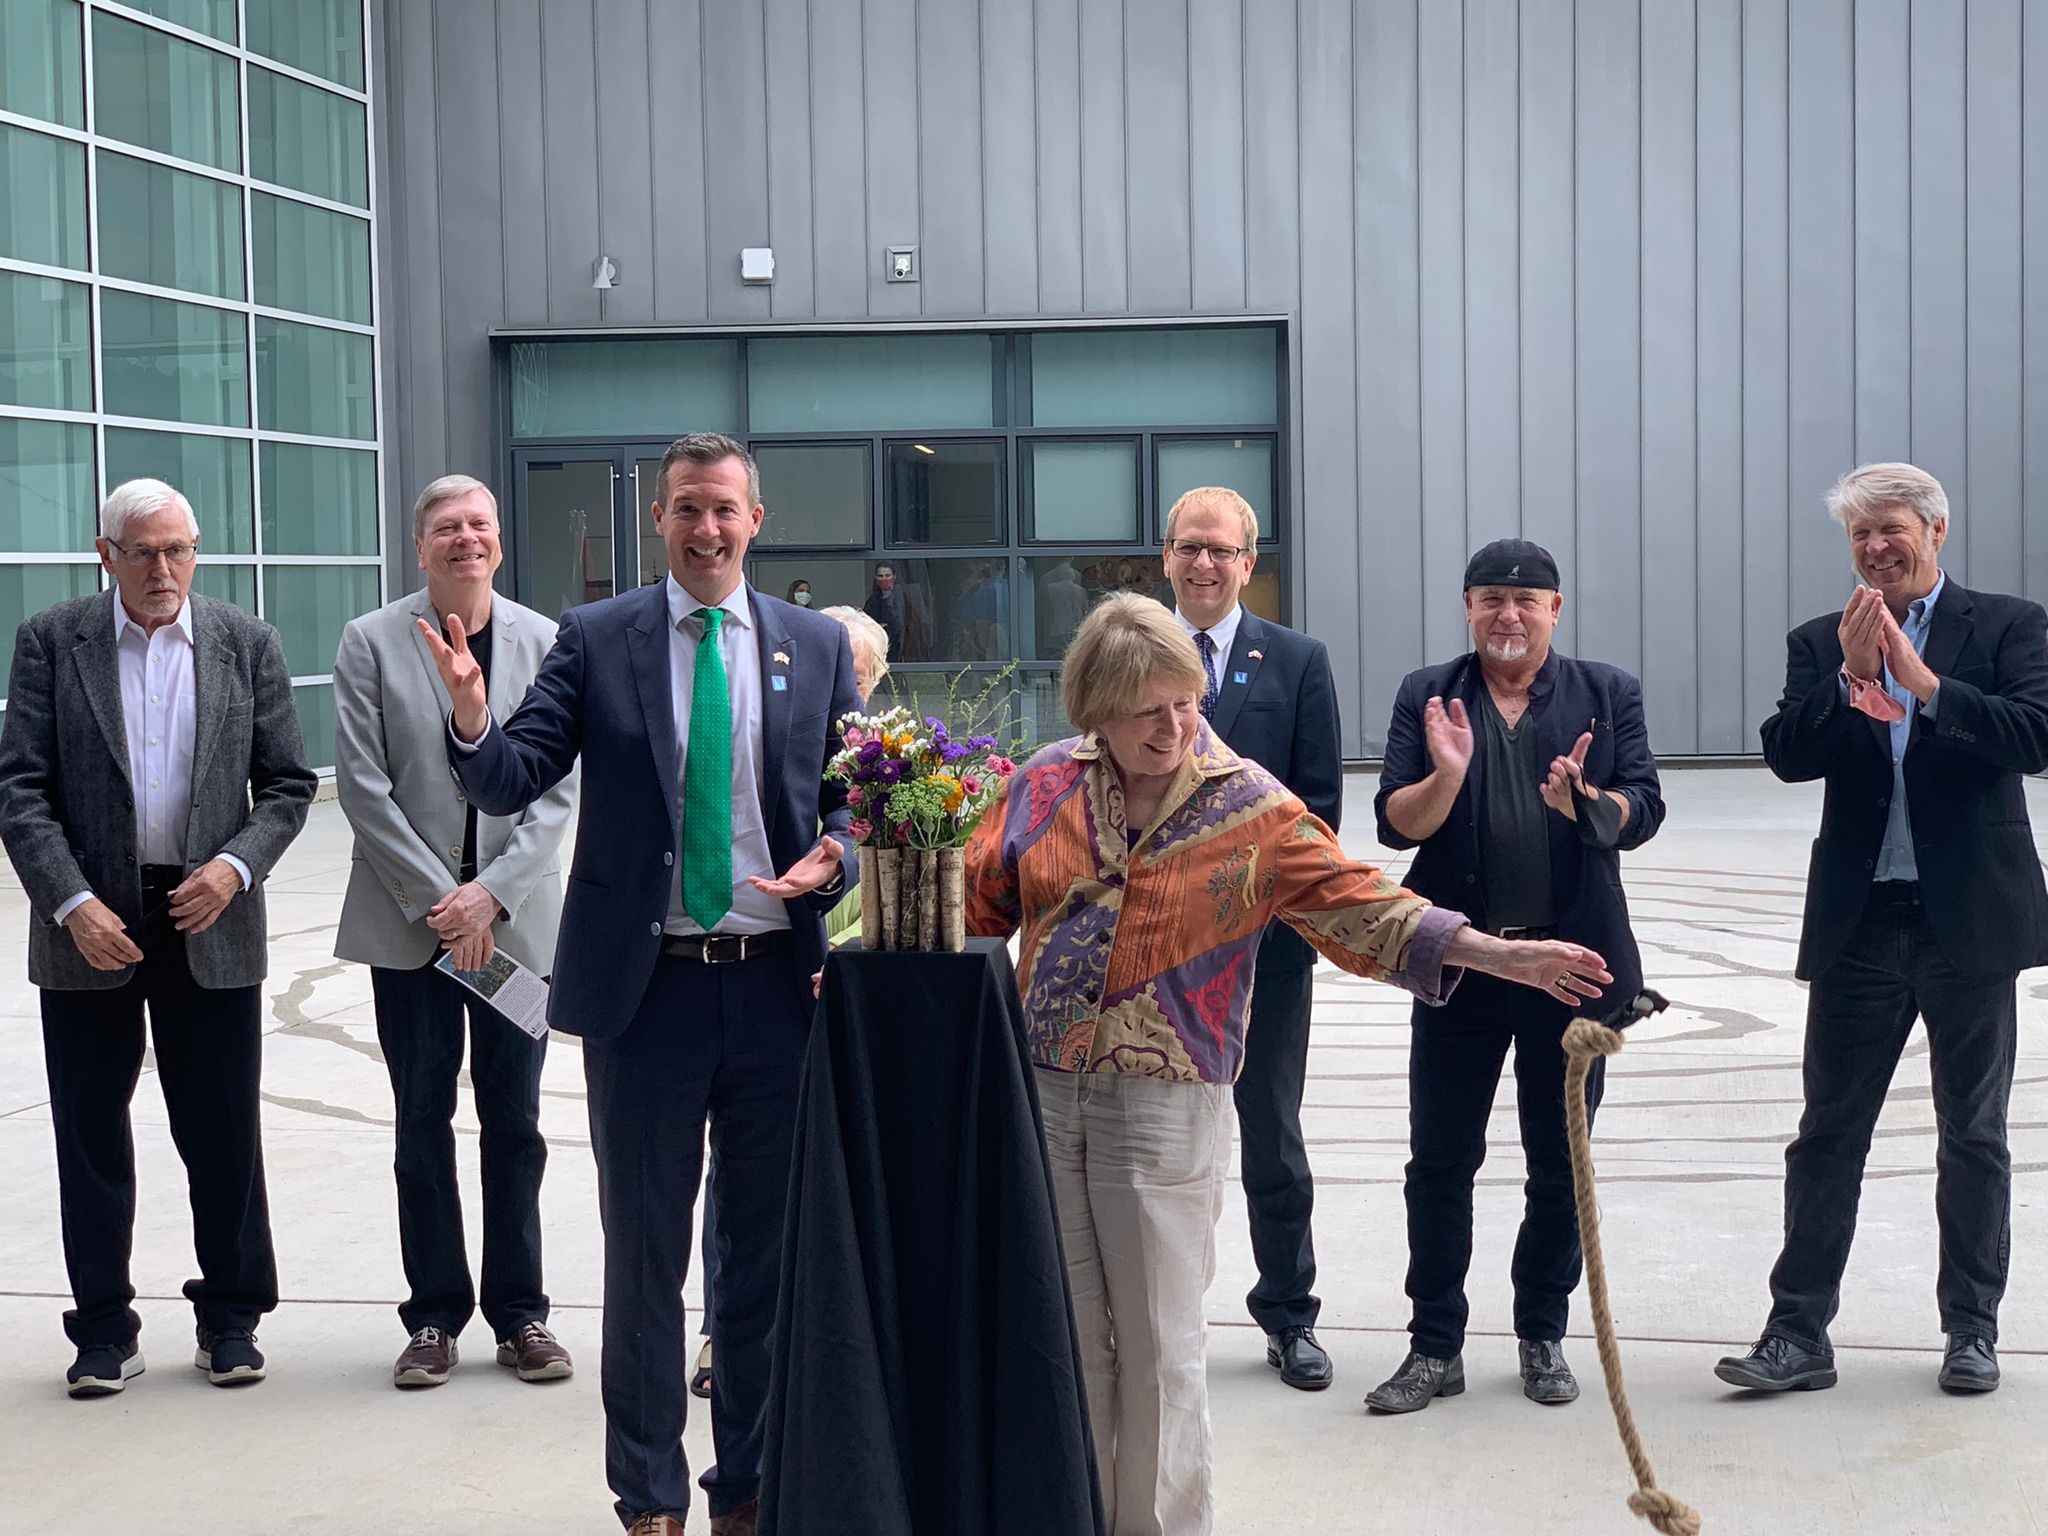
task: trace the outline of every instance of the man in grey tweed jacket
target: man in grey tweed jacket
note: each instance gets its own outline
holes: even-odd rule
[[[278,1300],[260,1142],[261,983],[268,969],[262,881],[303,826],[317,781],[306,764],[283,651],[275,629],[230,604],[190,595],[200,529],[187,501],[162,481],[136,480],[115,489],[101,509],[98,549],[115,589],[56,605],[24,622],[17,635],[0,746],[0,836],[30,902],[29,978],[39,989],[57,1155],[65,1255],[75,1304],[63,1321],[79,1354],[66,1379],[74,1397],[119,1391],[142,1367],[129,1266],[136,1189],[128,1109],[143,1059],[145,1010],[173,1136],[188,1171],[199,1276],[183,1288],[198,1317],[197,1363],[217,1386],[262,1379],[254,1325]]]

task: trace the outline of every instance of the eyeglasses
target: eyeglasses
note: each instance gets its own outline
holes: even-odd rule
[[[198,551],[197,543],[181,542],[160,547],[140,546],[125,546],[109,538],[106,542],[118,553],[125,564],[134,569],[148,569],[160,555],[172,567],[181,568],[192,563]]]
[[[1215,565],[1232,564],[1250,551],[1240,546],[1209,544],[1188,540],[1173,540],[1166,546],[1174,556],[1190,563],[1196,562],[1205,552]]]

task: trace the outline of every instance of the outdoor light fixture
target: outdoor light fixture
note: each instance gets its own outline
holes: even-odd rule
[[[618,275],[616,264],[607,256],[600,254],[593,263],[593,275],[592,288],[599,290],[610,290],[616,286]]]
[[[908,283],[917,281],[916,264],[916,249],[913,245],[887,248],[886,281],[893,283]]]
[[[774,273],[774,256],[771,248],[756,248],[744,248],[740,254],[741,279],[743,284],[754,285],[772,284]]]

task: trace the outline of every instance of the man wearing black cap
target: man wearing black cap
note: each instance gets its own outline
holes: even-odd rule
[[[1456,660],[1410,673],[1396,695],[1376,808],[1379,837],[1391,849],[1419,849],[1406,881],[1416,893],[1466,913],[1487,932],[1514,938],[1564,938],[1597,949],[1615,977],[1606,995],[1623,998],[1641,988],[1640,963],[1620,885],[1618,853],[1649,840],[1665,816],[1637,680],[1614,666],[1561,656],[1550,645],[1562,604],[1556,561],[1536,543],[1502,539],[1479,550],[1466,568],[1464,601],[1475,649]],[[1507,1050],[1514,1047],[1517,1107],[1527,1168],[1525,1213],[1511,1266],[1524,1395],[1541,1404],[1573,1401],[1579,1389],[1561,1351],[1570,1294],[1582,1267],[1564,1117],[1562,1033],[1574,1011],[1566,1004],[1469,974],[1443,1008],[1416,1007],[1412,1019],[1410,1070],[1411,1158],[1406,1171],[1411,1349],[1394,1375],[1365,1398],[1372,1410],[1405,1414],[1465,1388],[1461,1351],[1469,1311],[1463,1286],[1471,1255],[1474,1179],[1486,1153],[1486,1128]],[[1596,1105],[1603,1076],[1595,1063],[1587,1092]]]

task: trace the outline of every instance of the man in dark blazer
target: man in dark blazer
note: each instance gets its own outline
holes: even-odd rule
[[[1205,486],[1185,493],[1171,508],[1166,522],[1164,566],[1179,621],[1195,639],[1211,679],[1202,710],[1232,750],[1269,770],[1335,830],[1341,817],[1342,785],[1338,711],[1327,651],[1322,642],[1254,615],[1239,600],[1257,560],[1258,523],[1255,511],[1232,489]],[[1319,1315],[1311,1225],[1313,1185],[1300,1119],[1308,1051],[1314,951],[1282,923],[1273,924],[1259,951],[1244,1062],[1233,1092],[1240,1125],[1240,1161],[1258,1280],[1247,1297],[1248,1310],[1267,1336],[1267,1359],[1290,1387],[1320,1391],[1333,1380],[1332,1363],[1312,1331]]]
[[[1804,1050],[1804,1115],[1786,1154],[1783,1249],[1770,1278],[1773,1306],[1762,1337],[1749,1353],[1717,1364],[1720,1379],[1754,1390],[1829,1388],[1838,1379],[1827,1329],[1836,1311],[1873,1127],[1916,1015],[1926,1021],[1937,1130],[1935,1199],[1940,1253],[1936,1293],[1946,1345],[1938,1383],[1951,1392],[1987,1392],[1998,1386],[1997,1313],[2008,1275],[2010,1168],[2006,1119],[2017,1043],[2016,980],[2019,970],[2048,963],[2048,896],[2029,824],[2021,776],[2048,769],[2048,614],[2030,600],[1961,588],[1939,568],[1950,510],[1939,482],[1911,464],[1879,463],[1853,470],[1828,493],[1829,512],[1846,528],[1858,587],[1845,610],[1809,621],[1789,634],[1787,682],[1777,712],[1760,727],[1766,762],[1786,782],[1825,781],[1824,813],[1812,856],[1796,975],[1810,983]]]
[[[452,701],[450,760],[482,813],[510,816],[546,793],[583,757],[579,825],[553,969],[550,1024],[582,1039],[606,1253],[602,1388],[607,1417],[607,1472],[621,1518],[637,1536],[679,1536],[690,1493],[681,1443],[687,1393],[681,1296],[708,1116],[719,1173],[712,1421],[717,1463],[702,1476],[717,1536],[747,1536],[755,1527],[770,1345],[801,1063],[824,949],[823,915],[856,876],[843,790],[821,783],[842,716],[860,707],[847,631],[834,620],[763,594],[742,581],[745,553],[763,518],[756,467],[742,443],[718,434],[679,438],[663,456],[653,514],[672,572],[662,583],[569,611],[523,705],[497,728],[458,619],[448,638],[421,624]]]
[[[78,1398],[118,1393],[143,1367],[129,1266],[136,1190],[129,1110],[149,1032],[174,1140],[187,1171],[200,1276],[183,1287],[198,1319],[197,1364],[215,1385],[246,1385],[265,1375],[255,1325],[279,1299],[260,1142],[261,983],[268,971],[263,880],[303,826],[318,780],[305,763],[287,666],[276,630],[235,606],[191,594],[200,529],[186,498],[162,481],[141,479],[118,486],[102,505],[97,548],[114,589],[56,605],[22,623],[16,640],[0,754],[0,834],[31,906],[28,967],[40,996],[66,1260],[75,1305],[63,1322],[77,1353],[66,1386]]]
[[[1646,729],[1639,681],[1617,667],[1560,655],[1550,643],[1562,605],[1556,562],[1533,542],[1502,539],[1476,552],[1466,568],[1464,601],[1475,650],[1406,677],[1394,704],[1376,810],[1380,840],[1391,849],[1419,849],[1405,879],[1408,887],[1506,938],[1560,938],[1589,946],[1607,958],[1610,998],[1626,998],[1641,988],[1641,970],[1620,881],[1618,853],[1639,847],[1658,831],[1665,809]],[[1517,1107],[1527,1169],[1525,1212],[1513,1259],[1514,1319],[1523,1392],[1536,1403],[1570,1403],[1579,1389],[1560,1347],[1581,1259],[1564,1118],[1562,1032],[1577,1010],[1570,1004],[1472,974],[1441,1009],[1413,1010],[1410,1066],[1411,1159],[1406,1170],[1411,1350],[1393,1376],[1365,1399],[1376,1412],[1409,1413],[1462,1390],[1474,1179],[1486,1153],[1486,1129],[1506,1051],[1514,1047]],[[1597,1104],[1602,1078],[1596,1062],[1588,1092]]]

